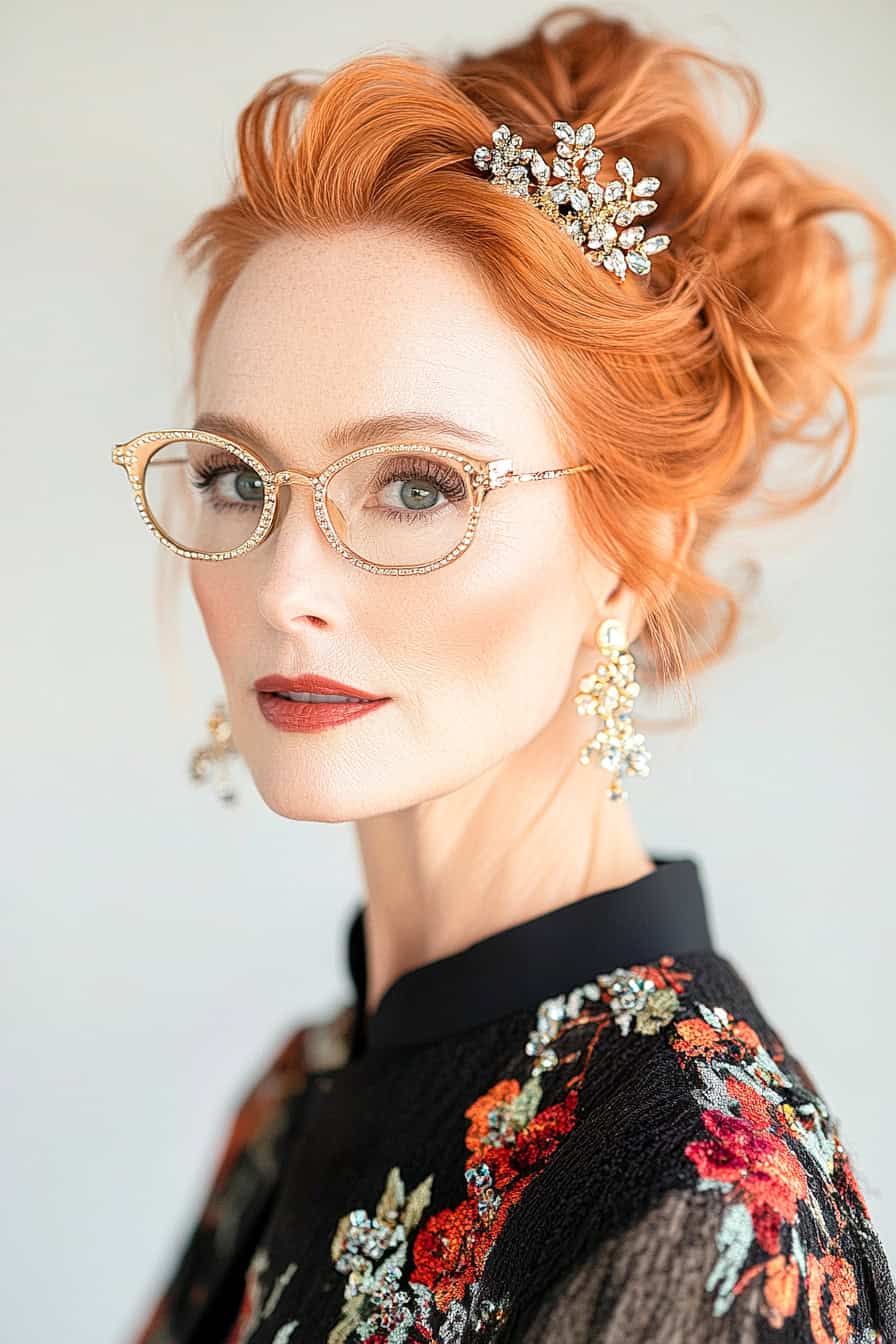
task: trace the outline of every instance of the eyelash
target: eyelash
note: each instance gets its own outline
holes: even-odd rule
[[[423,458],[408,458],[384,466],[371,485],[376,492],[397,480],[410,479],[422,480],[436,487],[452,503],[465,497],[466,492],[455,471],[441,467],[436,461]],[[196,477],[191,482],[194,489],[207,492],[218,476],[240,470],[234,466],[232,455],[222,452],[212,456],[193,468]],[[413,521],[426,514],[433,515],[437,509],[409,510],[387,508],[383,511],[391,518]],[[219,501],[215,502],[217,508],[230,508],[253,507],[251,502]],[[248,464],[243,464],[243,471],[252,471]]]
[[[208,491],[213,481],[219,476],[241,470],[248,472],[252,470],[248,464],[244,463],[241,468],[235,467],[232,455],[221,452],[208,458],[198,465],[191,464],[191,469],[194,474],[190,481],[191,486],[195,489],[201,491]],[[232,501],[225,504],[221,501],[217,501],[217,507],[253,507],[249,501],[243,501],[241,505]]]
[[[451,503],[457,502],[466,496],[466,491],[456,472],[449,468],[445,468],[430,459],[403,459],[390,466],[384,466],[372,484],[372,489],[376,492],[396,480],[409,479],[422,480],[437,487]],[[388,517],[411,520],[427,514],[431,517],[437,512],[436,508],[425,510],[396,510],[386,507]]]

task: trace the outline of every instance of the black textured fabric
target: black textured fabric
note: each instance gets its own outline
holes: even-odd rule
[[[204,1208],[135,1344],[541,1344],[734,1344],[875,1344],[896,1340],[896,1297],[891,1272],[833,1117],[805,1068],[766,1019],[736,965],[713,945],[697,863],[652,855],[656,871],[613,891],[595,893],[400,975],[367,1016],[363,908],[356,912],[347,938],[355,1001],[332,1017],[293,1032],[247,1091],[221,1153]]]
[[[365,1014],[354,1050],[381,1048],[435,1039],[532,1005],[594,975],[594,966],[612,967],[623,963],[644,962],[665,952],[711,948],[712,940],[704,890],[696,861],[688,857],[674,858],[651,855],[655,870],[622,886],[597,892],[484,937],[465,949],[420,966],[400,976],[384,993],[373,1016]],[[366,962],[363,905],[355,913],[349,932],[349,964],[359,1004],[366,1001]]]

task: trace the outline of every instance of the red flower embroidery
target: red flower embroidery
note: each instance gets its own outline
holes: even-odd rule
[[[480,1221],[474,1198],[467,1198],[457,1207],[443,1210],[433,1215],[419,1229],[413,1242],[413,1280],[430,1287],[438,1310],[445,1311],[452,1301],[461,1300],[468,1286],[472,1286],[480,1274],[489,1250],[512,1205],[519,1196],[520,1191],[507,1193],[492,1225],[486,1230]]]
[[[858,1344],[851,1309],[859,1304],[853,1264],[840,1251],[840,1236],[852,1218],[871,1219],[829,1112],[803,1065],[789,1059],[778,1037],[770,1031],[771,1051],[750,1024],[732,1018],[723,1007],[695,1004],[700,1014],[676,1022],[669,1039],[681,1062],[700,1081],[694,1096],[719,1095],[730,1099],[730,1108],[720,1098],[719,1107],[701,1111],[708,1137],[686,1144],[685,1152],[704,1179],[721,1183],[725,1189],[725,1235],[736,1235],[738,1203],[748,1211],[750,1236],[739,1241],[739,1262],[744,1267],[752,1239],[768,1257],[744,1269],[722,1302],[721,1311],[757,1275],[762,1276],[766,1316],[775,1329],[797,1315],[804,1290],[804,1309],[813,1344]],[[810,1189],[810,1171],[822,1184]]]
[[[444,1312],[452,1302],[462,1300],[466,1291],[480,1278],[485,1261],[513,1206],[555,1150],[561,1138],[574,1127],[578,1092],[570,1089],[561,1102],[536,1113],[521,1130],[513,1131],[512,1107],[522,1090],[517,1079],[502,1079],[468,1107],[464,1114],[471,1120],[465,1142],[473,1155],[466,1165],[467,1173],[480,1172],[480,1180],[470,1180],[467,1196],[459,1206],[434,1213],[419,1229],[413,1243],[414,1280],[432,1289],[436,1306]],[[486,1190],[486,1209],[494,1191],[495,1211],[484,1216],[479,1204]]]
[[[757,1239],[769,1255],[780,1251],[779,1231],[782,1220],[792,1224],[797,1215],[797,1201],[806,1197],[808,1190],[805,1168],[783,1141],[767,1130],[758,1130],[746,1120],[715,1110],[703,1111],[704,1125],[712,1137],[705,1140],[696,1140],[686,1145],[685,1152],[703,1177],[729,1183],[736,1188],[750,1209]]]
[[[499,1080],[466,1108],[467,1195],[457,1206],[434,1213],[418,1227],[415,1237],[389,1244],[393,1277],[411,1248],[414,1268],[406,1281],[419,1295],[409,1340],[433,1342],[430,1305],[447,1314],[438,1329],[454,1332],[501,1321],[507,1303],[479,1302],[487,1258],[514,1206],[576,1123],[579,1088],[593,1051],[614,1023],[621,1034],[664,1035],[691,1080],[705,1132],[683,1150],[702,1180],[724,1191],[720,1254],[709,1280],[718,1286],[714,1312],[721,1316],[746,1286],[760,1276],[765,1316],[778,1329],[803,1310],[814,1344],[857,1344],[851,1317],[858,1300],[855,1270],[845,1256],[836,1253],[848,1222],[869,1214],[826,1107],[799,1063],[792,1062],[776,1034],[769,1032],[770,1050],[751,1023],[685,995],[694,976],[665,955],[653,964],[620,968],[543,1003],[525,1049],[536,1061],[524,1084],[512,1077]],[[347,1226],[333,1253],[340,1272],[364,1273],[365,1316],[349,1303],[336,1330],[342,1340],[347,1322],[363,1324],[369,1344],[389,1344],[391,1325],[407,1312],[403,1299],[390,1300],[400,1281],[377,1273],[381,1253],[368,1250],[363,1237],[371,1219]],[[396,1168],[392,1170],[389,1199],[380,1203],[411,1232],[429,1199],[430,1175],[407,1198]],[[541,1073],[575,1062],[579,1071],[565,1077],[560,1101],[542,1109]],[[575,1048],[563,1038],[589,1023],[591,1039]],[[759,1262],[746,1265],[753,1246],[765,1253]]]

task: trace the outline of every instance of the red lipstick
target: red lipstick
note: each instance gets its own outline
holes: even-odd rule
[[[388,702],[391,697],[378,697],[354,687],[317,674],[307,674],[297,677],[287,677],[276,673],[257,679],[254,683],[260,709],[265,718],[276,727],[289,732],[310,732],[319,731],[359,717]],[[303,692],[318,695],[353,697],[345,700],[321,701],[291,700],[282,692]]]

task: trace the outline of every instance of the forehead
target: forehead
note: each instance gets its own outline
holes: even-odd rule
[[[471,268],[462,259],[434,243],[386,231],[364,229],[323,237],[282,237],[265,243],[242,270],[211,327],[200,368],[197,411],[243,416],[262,426],[274,443],[294,442],[298,430],[311,452],[335,422],[398,412],[428,412],[451,418],[494,438],[521,463],[531,455],[545,455],[549,424],[532,379],[532,355],[522,338],[494,309]]]

